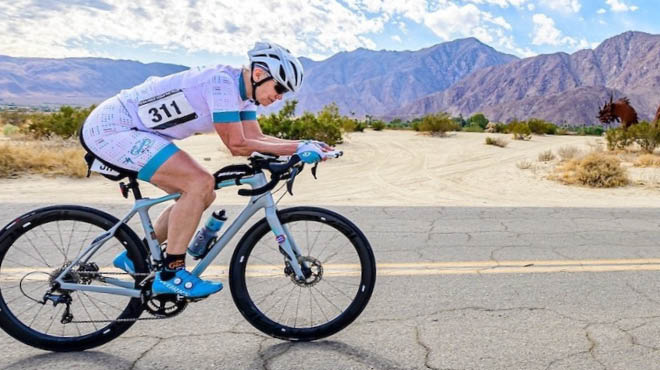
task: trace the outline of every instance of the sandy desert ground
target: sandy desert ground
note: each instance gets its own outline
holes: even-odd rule
[[[447,206],[584,207],[654,207],[660,204],[660,169],[628,168],[631,179],[645,184],[613,189],[594,189],[564,185],[545,178],[551,166],[537,161],[538,153],[548,150],[556,152],[561,146],[571,145],[589,151],[603,139],[592,137],[564,136],[535,136],[529,141],[513,141],[509,135],[454,132],[445,138],[425,136],[411,131],[367,131],[348,135],[344,143],[337,147],[346,153],[341,159],[324,162],[319,167],[319,179],[315,181],[308,170],[299,176],[294,187],[294,197],[284,196],[281,204],[388,206]],[[117,184],[98,176],[83,179],[51,178],[31,175],[15,179],[0,179],[0,202],[91,203],[112,203],[131,202],[120,197]],[[244,162],[244,158],[232,157],[216,135],[198,135],[176,143],[190,153],[211,172],[227,164]],[[231,188],[220,190],[215,204],[243,204],[247,200]],[[506,149],[483,144],[486,136],[506,138],[510,142]],[[146,183],[143,187],[144,196],[156,197],[164,193]],[[532,161],[533,169],[522,170],[515,164],[523,160]]]

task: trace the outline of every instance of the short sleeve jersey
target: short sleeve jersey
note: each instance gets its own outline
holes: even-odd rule
[[[151,77],[138,86],[120,92],[118,96],[133,119],[136,128],[142,131],[154,132],[175,139],[182,139],[196,133],[214,132],[214,124],[218,124],[256,119],[256,107],[246,96],[241,69],[218,65],[214,67],[198,67],[163,77]]]

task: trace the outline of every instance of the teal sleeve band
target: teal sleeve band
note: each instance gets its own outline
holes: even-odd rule
[[[222,123],[237,122],[241,121],[239,112],[235,111],[228,111],[226,112],[213,112],[213,122],[216,123]]]
[[[257,120],[257,118],[256,111],[244,111],[240,112],[240,119],[241,121],[248,120]]]
[[[171,143],[163,148],[150,159],[138,173],[138,179],[149,182],[151,178],[162,164],[166,162],[172,155],[173,155],[180,150],[175,144]]]

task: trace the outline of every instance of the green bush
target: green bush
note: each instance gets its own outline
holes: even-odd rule
[[[261,116],[258,120],[262,130],[265,134],[285,139],[297,140],[306,139],[313,139],[323,141],[330,145],[335,145],[342,142],[342,129],[352,124],[347,123],[350,119],[340,116],[338,108],[335,104],[331,104],[323,108],[323,110],[316,115],[312,113],[306,112],[300,117],[296,118],[294,116],[295,108],[297,104],[297,100],[291,100],[286,102],[283,108],[276,114],[271,114],[267,116]],[[355,128],[359,126],[356,123]]]
[[[577,135],[586,136],[602,136],[605,131],[604,127],[598,126],[583,126],[572,129],[576,132]]]
[[[513,134],[514,140],[531,140],[531,131],[527,123],[527,122],[515,120],[508,124],[508,131]]]
[[[453,121],[449,114],[445,113],[439,113],[437,114],[430,114],[423,117],[421,122],[419,125],[419,131],[426,132],[430,132],[431,134],[443,136],[449,131],[456,131],[459,127],[457,123]]]
[[[533,134],[541,135],[548,134],[552,135],[556,134],[558,127],[552,123],[548,122],[544,120],[535,118],[530,118],[532,119],[527,120],[527,124]]]
[[[30,122],[22,127],[22,132],[36,139],[47,138],[57,136],[64,138],[69,138],[75,136],[87,117],[96,106],[93,105],[88,108],[76,108],[68,106],[62,106],[57,112],[50,114],[45,114],[33,115]]]
[[[624,149],[634,142],[634,138],[630,134],[629,132],[624,130],[620,127],[607,130],[606,133],[607,146],[609,150]]]
[[[5,124],[3,128],[3,135],[8,137],[13,136],[19,133],[20,129],[18,126],[11,124]]]
[[[380,120],[375,120],[371,122],[371,127],[376,131],[381,131],[386,127],[385,122],[384,122]]]
[[[660,129],[655,125],[645,121],[638,124],[632,126],[628,128],[628,133],[633,139],[642,149],[648,153],[653,153],[653,152],[660,142]]]
[[[489,122],[489,121],[485,116],[485,115],[481,113],[477,113],[470,117],[467,121],[467,126],[471,126],[475,125],[481,127],[482,131],[486,129],[486,127]]]
[[[476,124],[472,124],[468,126],[467,126],[462,129],[462,131],[467,132],[484,132],[484,130],[480,125]]]

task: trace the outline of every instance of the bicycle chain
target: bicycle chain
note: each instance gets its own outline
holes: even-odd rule
[[[157,317],[133,318],[129,318],[109,320],[73,320],[68,323],[78,324],[93,323],[105,323],[126,322],[130,322],[152,320],[160,320],[172,318],[178,315],[182,311],[180,311],[175,314],[170,316]],[[148,277],[152,273],[137,273],[129,274],[131,273],[111,272],[103,272],[102,275],[120,275],[143,276]],[[97,272],[83,271],[76,271],[75,273],[79,275],[100,275],[101,273]]]

